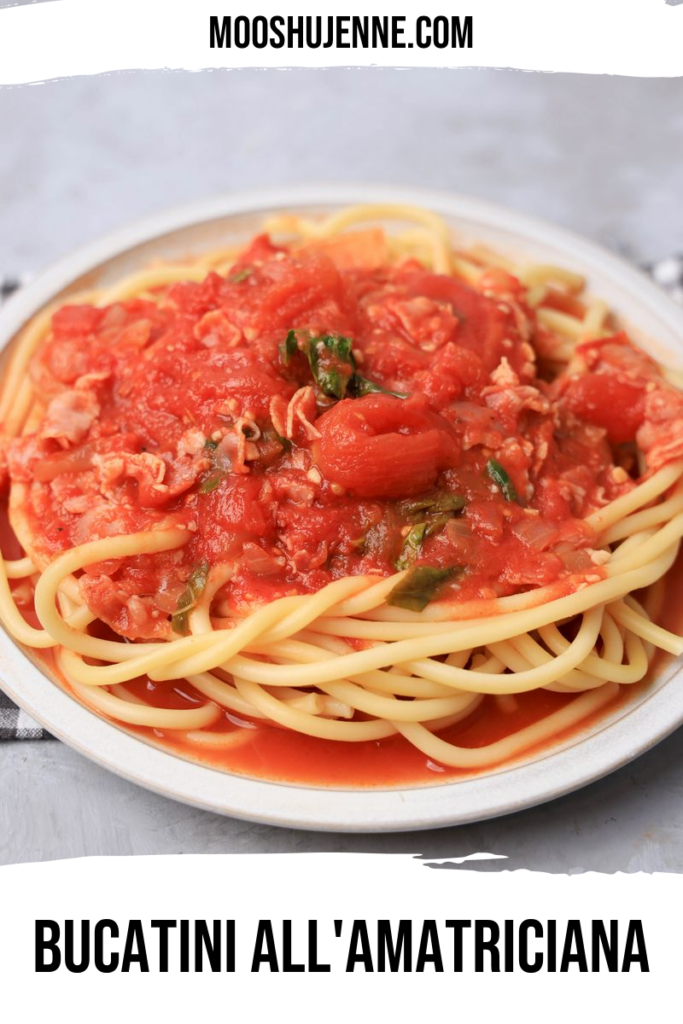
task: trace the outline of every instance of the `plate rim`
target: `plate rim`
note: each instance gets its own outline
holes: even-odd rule
[[[681,673],[681,662],[664,684],[613,722],[608,721],[571,745],[552,750],[537,759],[490,774],[424,786],[360,789],[340,789],[262,780],[226,772],[175,755],[134,736],[93,713],[50,680],[4,630],[0,629],[0,679],[8,695],[53,735],[104,768],[155,793],[212,812],[259,823],[308,830],[357,833],[415,831],[482,821],[536,806],[586,786],[623,766],[670,735],[683,721],[683,687],[671,685]],[[683,339],[683,311],[642,272],[598,244],[544,220],[486,201],[449,192],[397,186],[330,183],[255,189],[214,197],[155,213],[82,246],[45,269],[0,308],[0,350],[38,309],[72,282],[100,264],[165,234],[220,218],[280,207],[345,205],[359,203],[408,203],[433,208],[457,220],[477,221],[523,239],[557,248],[584,269],[597,263],[601,274],[628,288],[634,303],[661,319],[671,333]],[[639,728],[630,735],[631,716],[638,715]]]

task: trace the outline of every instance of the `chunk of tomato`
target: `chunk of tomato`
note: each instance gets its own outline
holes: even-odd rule
[[[316,422],[321,436],[314,449],[314,458],[327,479],[362,497],[395,498],[419,494],[433,486],[441,470],[457,465],[460,449],[455,431],[441,416],[430,410],[424,396],[416,395],[406,401],[387,395],[376,394],[353,400],[342,400]]]
[[[569,380],[563,395],[563,405],[578,417],[592,424],[604,428],[610,441],[617,444],[635,440],[636,432],[643,422],[645,398],[644,386],[636,382],[623,379],[609,373],[600,373],[593,375],[579,376]]]

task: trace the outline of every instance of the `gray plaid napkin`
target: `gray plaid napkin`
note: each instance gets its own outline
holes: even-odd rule
[[[25,712],[12,703],[8,697],[0,690],[0,740],[50,739],[50,735],[44,730]],[[643,269],[676,301],[683,304],[683,255],[670,257],[656,262],[644,265]],[[9,276],[0,278],[0,304],[27,281],[27,277],[19,278]]]

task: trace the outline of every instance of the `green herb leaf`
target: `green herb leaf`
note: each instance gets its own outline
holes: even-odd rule
[[[275,438],[283,448],[287,454],[292,453],[293,447],[292,441],[280,435],[275,431],[273,431]]]
[[[214,470],[202,481],[198,489],[200,494],[208,494],[215,490],[225,478],[226,474],[223,470]]]
[[[420,613],[437,595],[446,582],[462,571],[462,566],[456,566],[444,569],[427,566],[414,566],[408,573],[393,589],[387,597],[387,604]]]
[[[290,363],[292,358],[298,349],[296,330],[290,330],[287,334],[285,341],[279,345],[279,349],[280,359],[284,366],[288,366]]]
[[[176,611],[171,618],[171,624],[174,631],[185,636],[189,631],[189,624],[188,620],[190,611],[195,607],[205,588],[210,570],[209,562],[203,561],[196,566],[188,578],[186,588],[180,596],[178,600]]]
[[[238,283],[246,279],[254,273],[253,268],[246,267],[230,276],[228,279],[231,283]]]
[[[454,514],[461,511],[466,506],[466,500],[461,496],[445,491],[435,491],[418,497],[399,501],[396,505],[396,511],[401,515],[409,519],[421,518],[425,515],[438,515],[447,513]]]
[[[351,396],[356,398],[375,393],[380,393],[403,399],[410,397],[408,393],[389,390],[378,384],[356,373],[351,377],[348,387],[348,391]]]
[[[353,343],[349,338],[337,334],[312,335],[290,330],[285,340],[279,347],[281,363],[288,367],[295,352],[299,350],[307,357],[314,380],[321,392],[328,397],[342,399],[348,396],[357,398],[374,393],[380,393],[403,399],[408,398],[409,394],[389,390],[357,373],[352,349]]]
[[[306,351],[313,376],[319,388],[325,395],[339,399],[344,398],[350,381],[354,375],[355,363],[352,351],[352,340],[340,335],[323,335],[311,337],[308,341]]]
[[[420,523],[412,527],[405,538],[402,550],[395,564],[396,569],[401,570],[409,568],[418,555],[426,532],[426,523]]]
[[[495,459],[490,459],[487,463],[486,469],[488,474],[495,484],[499,487],[507,501],[512,502],[520,502],[515,488],[507,472],[501,464]]]
[[[451,513],[442,513],[442,514],[430,517],[426,523],[425,538],[432,536],[441,531],[446,525],[449,520],[453,517]]]
[[[207,438],[203,446],[205,450],[214,451],[218,446],[218,442],[211,438]]]

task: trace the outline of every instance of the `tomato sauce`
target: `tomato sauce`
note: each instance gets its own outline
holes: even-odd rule
[[[174,525],[187,527],[192,539],[180,550],[88,566],[80,585],[90,608],[119,634],[130,639],[168,637],[173,614],[194,578],[227,563],[234,569],[220,596],[225,615],[291,593],[309,593],[347,575],[386,575],[415,564],[444,571],[441,597],[494,599],[577,574],[599,576],[584,516],[634,485],[618,448],[634,436],[643,401],[633,401],[634,386],[613,373],[598,382],[611,399],[605,408],[582,380],[549,383],[538,375],[534,349],[535,321],[516,279],[493,271],[480,292],[409,261],[398,267],[339,269],[326,251],[287,253],[262,236],[252,243],[226,278],[211,272],[203,282],[175,284],[160,292],[158,303],[137,298],[104,308],[68,305],[54,315],[51,335],[32,364],[31,374],[50,404],[39,431],[8,446],[10,479],[29,486],[23,513],[34,556],[47,562],[60,551],[96,538]]]
[[[354,260],[347,245],[340,257],[328,243],[290,252],[259,235],[227,274],[161,288],[155,300],[131,299],[102,308],[67,305],[54,315],[51,334],[33,361],[31,375],[48,408],[36,433],[9,443],[0,476],[27,488],[21,523],[32,557],[45,564],[61,551],[94,539],[156,528],[185,527],[191,539],[176,550],[88,565],[78,581],[88,606],[115,634],[131,640],[167,638],[187,627],[179,611],[189,608],[214,567],[231,567],[213,602],[216,616],[230,616],[285,595],[311,593],[346,575],[390,575],[398,569],[429,570],[416,604],[394,602],[417,611],[431,600],[492,600],[565,580],[567,588],[601,579],[602,566],[585,516],[636,486],[635,445],[644,452],[648,470],[683,455],[683,398],[663,381],[656,366],[622,334],[580,346],[570,372],[554,379],[536,360],[535,344],[542,332],[516,278],[498,269],[483,274],[478,291],[409,260],[397,266]],[[356,745],[320,741],[273,726],[258,725],[249,744],[203,754],[171,734],[155,736],[165,746],[234,771],[271,778],[345,785],[429,782],[458,774],[430,764],[401,737]],[[542,691],[516,697],[516,710],[504,712],[492,698],[443,737],[467,746],[484,745],[550,714],[571,698]],[[185,707],[200,699],[186,683],[154,685],[145,680],[128,686],[159,706]],[[227,715],[217,731],[240,727]],[[555,307],[574,312],[557,294]]]

